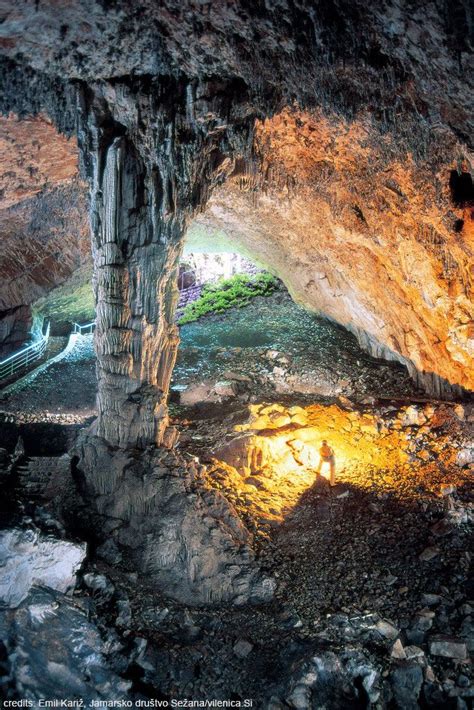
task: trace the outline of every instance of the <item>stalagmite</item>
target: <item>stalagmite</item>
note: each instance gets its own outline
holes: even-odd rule
[[[162,444],[167,424],[166,399],[179,338],[173,319],[177,295],[176,274],[182,243],[184,220],[168,212],[168,219],[164,216],[166,195],[160,192],[161,181],[134,152],[134,148],[125,137],[116,137],[103,155],[97,155],[93,187],[93,248],[97,310],[96,346],[98,359],[98,380],[99,384],[97,433],[113,444],[142,448],[153,443]]]
[[[212,188],[232,170],[234,152],[244,151],[253,125],[252,115],[233,124],[231,133],[227,129],[228,105],[223,113],[217,102],[211,106],[202,100],[199,117],[188,87],[177,85],[172,89],[173,103],[168,103],[166,91],[158,83],[144,92],[132,94],[126,85],[100,86],[79,93],[79,142],[91,189],[91,225],[97,319],[96,338],[98,385],[98,418],[92,430],[83,434],[77,446],[77,479],[89,512],[91,527],[99,531],[99,540],[114,538],[149,582],[182,602],[193,604],[262,602],[271,598],[275,583],[262,575],[255,561],[249,534],[226,499],[206,485],[205,470],[167,450],[175,444],[177,433],[169,426],[166,401],[179,339],[174,319],[177,302],[177,276],[185,229],[190,216],[204,205]]]
[[[225,130],[210,132],[206,122],[220,121],[219,117],[204,104],[207,114],[197,123],[189,86],[174,86],[174,103],[169,106],[164,90],[158,84],[146,94],[131,95],[126,87],[114,86],[114,101],[102,88],[82,93],[80,100],[80,141],[91,187],[91,219],[95,293],[97,306],[96,348],[99,390],[96,434],[116,446],[144,448],[151,444],[171,443],[174,435],[166,434],[168,422],[166,400],[179,339],[174,317],[178,297],[177,274],[186,224],[196,209],[203,207],[213,185],[225,178],[234,163],[220,149],[221,144],[229,146],[231,142]],[[252,123],[251,119],[244,126],[244,134],[251,130]]]

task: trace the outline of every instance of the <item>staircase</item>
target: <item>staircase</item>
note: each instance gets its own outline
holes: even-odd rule
[[[67,454],[59,457],[25,457],[16,467],[16,487],[22,498],[34,503],[42,503],[51,500],[63,490],[66,481],[70,475],[70,458]]]

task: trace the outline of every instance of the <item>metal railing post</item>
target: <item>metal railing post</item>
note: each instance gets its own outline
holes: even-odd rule
[[[16,352],[0,360],[0,381],[13,376],[15,372],[27,366],[33,361],[38,359],[45,353],[50,335],[51,325],[48,320],[46,331],[38,341],[33,342]],[[92,333],[96,324],[94,321],[81,325],[77,323],[73,323],[73,334]]]
[[[32,362],[42,356],[46,349],[50,334],[50,324],[48,321],[46,331],[40,339],[28,345],[16,352],[0,360],[0,381],[8,377],[12,377],[16,371],[27,366]]]

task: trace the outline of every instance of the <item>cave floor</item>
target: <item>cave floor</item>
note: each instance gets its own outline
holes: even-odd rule
[[[73,350],[61,360],[52,364],[37,375],[31,374],[26,378],[26,383],[9,394],[0,397],[0,412],[11,413],[18,422],[30,422],[53,421],[68,423],[73,422],[83,422],[95,414],[95,402],[97,387],[95,368],[95,358],[92,335],[84,335],[79,338]]]
[[[181,425],[184,430],[182,449],[192,455],[199,446],[200,458],[207,466],[209,484],[225,494],[254,535],[261,565],[279,583],[274,603],[265,608],[240,611],[228,610],[219,615],[219,632],[212,632],[212,644],[219,642],[217,655],[224,665],[200,664],[200,673],[209,679],[195,686],[199,694],[207,686],[222,689],[223,697],[232,689],[242,698],[248,693],[258,698],[263,688],[281,698],[281,680],[300,659],[330,650],[340,654],[350,648],[386,676],[393,670],[392,648],[395,636],[400,636],[409,652],[420,656],[455,699],[458,675],[471,675],[471,666],[429,656],[428,637],[437,633],[473,640],[471,619],[473,590],[470,573],[474,503],[471,468],[460,466],[460,452],[473,435],[474,407],[453,404],[425,405],[372,404],[355,407],[344,399],[342,404],[293,405],[258,403],[236,407],[223,423],[218,404],[197,407]],[[248,432],[251,446],[267,451],[289,431],[291,436],[316,431],[316,442],[326,436],[336,450],[337,486],[329,488],[326,471],[319,478],[311,464],[290,469],[278,455],[257,467],[242,458],[239,437]],[[248,659],[236,659],[233,647],[241,638],[253,645]],[[329,698],[327,707],[358,707],[356,697]],[[204,613],[193,612],[197,627],[216,624]],[[290,428],[297,422],[301,429]]]
[[[224,493],[254,537],[254,546],[261,567],[279,583],[273,602],[261,607],[196,609],[168,600],[122,563],[113,564],[97,557],[88,562],[88,569],[106,575],[116,588],[114,597],[92,594],[91,602],[105,635],[119,633],[121,650],[110,654],[113,667],[123,667],[140,697],[253,699],[254,706],[280,710],[297,685],[309,659],[353,654],[353,660],[387,678],[393,669],[392,647],[396,636],[422,667],[427,687],[443,694],[445,708],[472,684],[472,667],[465,661],[429,655],[429,636],[436,632],[466,641],[472,637],[472,588],[469,576],[473,503],[471,463],[463,457],[474,437],[474,405],[425,403],[401,367],[376,361],[361,352],[353,338],[337,327],[295,308],[282,293],[225,316],[214,316],[182,329],[182,347],[174,378],[172,417],[182,433],[178,451],[186,457],[198,456],[205,465],[207,485]],[[95,381],[92,343],[89,337],[69,359],[52,367],[25,389],[0,404],[17,422],[41,420],[45,412],[64,418],[92,415]],[[279,444],[299,437],[307,443],[314,434],[315,442],[326,436],[336,448],[337,484],[332,490],[298,448],[293,469],[279,457]],[[377,696],[377,688],[355,690],[350,684],[320,696],[328,708],[366,707],[367,695]],[[61,498],[71,498],[71,491],[49,498],[30,500],[27,488],[16,491],[20,508],[37,521],[41,509],[64,518],[58,507]],[[249,435],[255,448],[264,437],[266,450],[277,452],[260,466],[248,467],[234,441]],[[130,601],[131,619],[119,620],[117,599]],[[382,687],[378,708],[391,706]],[[188,407],[176,400],[185,393],[190,397]],[[137,658],[136,646],[146,649]],[[84,587],[75,595],[88,595]]]
[[[238,382],[240,373],[239,395],[245,400],[246,383],[250,382],[249,398],[273,398],[276,402],[288,394],[293,400],[299,396],[326,397],[346,396],[359,398],[370,397],[414,397],[421,394],[414,386],[404,367],[396,363],[388,363],[371,357],[361,350],[354,336],[336,324],[308,312],[294,303],[284,289],[270,296],[256,298],[245,308],[231,310],[219,315],[206,316],[181,328],[181,343],[173,378],[173,385],[180,393],[187,387],[192,390],[184,396],[185,402],[193,398],[193,389],[200,383],[209,386],[220,380]],[[211,402],[217,400],[211,390],[206,399]]]
[[[267,704],[270,697],[287,699],[309,658],[327,659],[328,653],[340,658],[354,657],[362,668],[375,669],[383,679],[393,670],[393,634],[401,637],[407,652],[420,655],[425,675],[446,689],[444,707],[462,691],[457,681],[473,683],[472,670],[469,662],[430,656],[427,643],[432,633],[440,633],[472,643],[472,581],[469,576],[472,533],[469,525],[474,507],[471,470],[450,464],[442,452],[449,440],[457,450],[469,424],[460,420],[451,405],[443,406],[444,422],[436,421],[437,433],[433,436],[423,423],[399,430],[439,451],[429,462],[413,456],[397,468],[355,461],[346,463],[338,473],[338,484],[332,489],[310,469],[277,476],[271,468],[252,475],[264,485],[258,489],[230,465],[215,459],[215,443],[220,441],[221,429],[216,420],[190,417],[182,424],[186,430],[214,433],[214,444],[200,454],[207,467],[208,484],[224,493],[253,534],[259,564],[279,583],[273,602],[261,607],[196,609],[169,600],[127,568],[125,563],[114,564],[92,557],[86,570],[105,575],[115,587],[114,595],[88,592],[84,587],[76,593],[78,600],[89,594],[95,616],[113,649],[118,631],[122,650],[110,653],[113,667],[129,664],[126,675],[138,697],[252,699],[256,708],[286,707]],[[28,502],[28,491],[18,491],[26,512],[39,524],[47,511],[60,518],[57,491],[54,500]],[[336,699],[329,687],[325,708],[366,707],[366,693],[355,694],[350,683]],[[239,428],[248,416],[248,404],[232,414]],[[117,602],[130,601],[131,618],[124,622]],[[394,421],[406,414],[406,408],[389,412]],[[192,437],[180,452],[192,456]],[[137,661],[137,646],[147,649]],[[261,494],[265,488],[270,497],[264,502]],[[377,707],[391,707],[388,699]]]
[[[172,384],[172,401],[184,400],[192,403],[211,404],[221,401],[226,397],[212,391],[216,384],[231,381],[240,401],[264,398],[275,401],[298,401],[305,398],[333,398],[341,395],[357,399],[382,397],[405,399],[424,396],[416,388],[402,366],[374,359],[361,350],[355,338],[341,327],[307,312],[293,303],[285,290],[271,296],[255,298],[247,308],[228,310],[225,314],[209,316],[181,328],[181,344]],[[94,414],[96,390],[95,359],[92,335],[81,336],[74,349],[68,356],[34,377],[28,385],[0,399],[0,410],[18,414],[22,419],[37,420],[54,417],[82,421]]]

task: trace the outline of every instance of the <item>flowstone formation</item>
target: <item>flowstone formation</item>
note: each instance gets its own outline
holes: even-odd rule
[[[178,433],[168,425],[167,396],[179,339],[174,317],[178,298],[177,277],[186,225],[193,212],[205,203],[208,191],[233,168],[233,152],[249,145],[250,121],[235,119],[230,133],[222,116],[229,118],[230,105],[202,99],[206,88],[175,85],[165,87],[158,82],[141,92],[120,84],[105,92],[96,86],[80,94],[79,140],[91,186],[91,212],[94,283],[97,306],[96,344],[98,385],[98,417],[92,434],[85,434],[79,445],[78,471],[86,500],[98,514],[102,530],[123,545],[138,568],[174,598],[194,604],[230,601],[237,604],[269,600],[275,585],[258,573],[250,547],[251,538],[224,497],[207,490],[193,466],[156,447],[173,448]]]
[[[198,4],[169,0],[162,3],[38,2],[33,6],[13,0],[6,7],[1,43],[3,88],[0,109],[23,117],[45,112],[63,134],[77,134],[83,171],[89,182],[97,321],[98,419],[78,445],[77,479],[106,536],[110,531],[150,577],[182,599],[247,601],[267,598],[272,584],[264,584],[253,566],[248,539],[224,498],[208,500],[204,483],[172,454],[161,451],[176,444],[177,433],[168,423],[167,396],[179,339],[174,321],[177,297],[176,278],[185,231],[192,217],[205,208],[212,191],[232,175],[240,191],[226,206],[225,221],[230,223],[229,210],[242,206],[250,228],[235,237],[285,278],[295,298],[351,328],[372,353],[402,359],[429,392],[451,395],[450,385],[472,388],[472,296],[470,158],[472,123],[470,79],[472,64],[472,13],[462,0],[445,7],[434,1],[417,10],[403,0],[388,0],[381,9],[353,0],[251,4],[244,2]],[[441,252],[424,261],[428,248],[410,248],[426,235]],[[270,193],[263,212],[257,205],[260,191]],[[253,211],[239,198],[248,191]],[[268,233],[260,237],[259,213]],[[377,169],[363,171],[364,161]],[[209,513],[217,507],[219,522]]]
[[[206,87],[199,87],[196,98],[194,87],[176,84],[168,87],[157,81],[146,93],[119,84],[104,91],[99,87],[83,92],[80,97],[79,140],[91,185],[91,213],[94,278],[97,306],[96,343],[99,385],[97,435],[118,446],[172,445],[173,434],[167,433],[166,399],[179,340],[174,318],[178,298],[177,277],[186,226],[193,213],[205,204],[210,188],[224,179],[233,166],[233,152],[249,145],[251,121],[234,116],[232,131],[226,130],[232,108],[225,98],[223,107],[218,100],[206,101]]]
[[[204,466],[164,449],[152,449],[142,452],[120,449],[112,450],[103,439],[87,436],[80,444],[81,485],[84,498],[95,513],[84,512],[99,531],[99,539],[113,539],[117,541],[134,567],[143,573],[143,582],[148,588],[156,586],[178,601],[194,606],[226,602],[238,605],[271,601],[276,583],[259,571],[251,546],[252,538],[225,497],[207,485]]]

